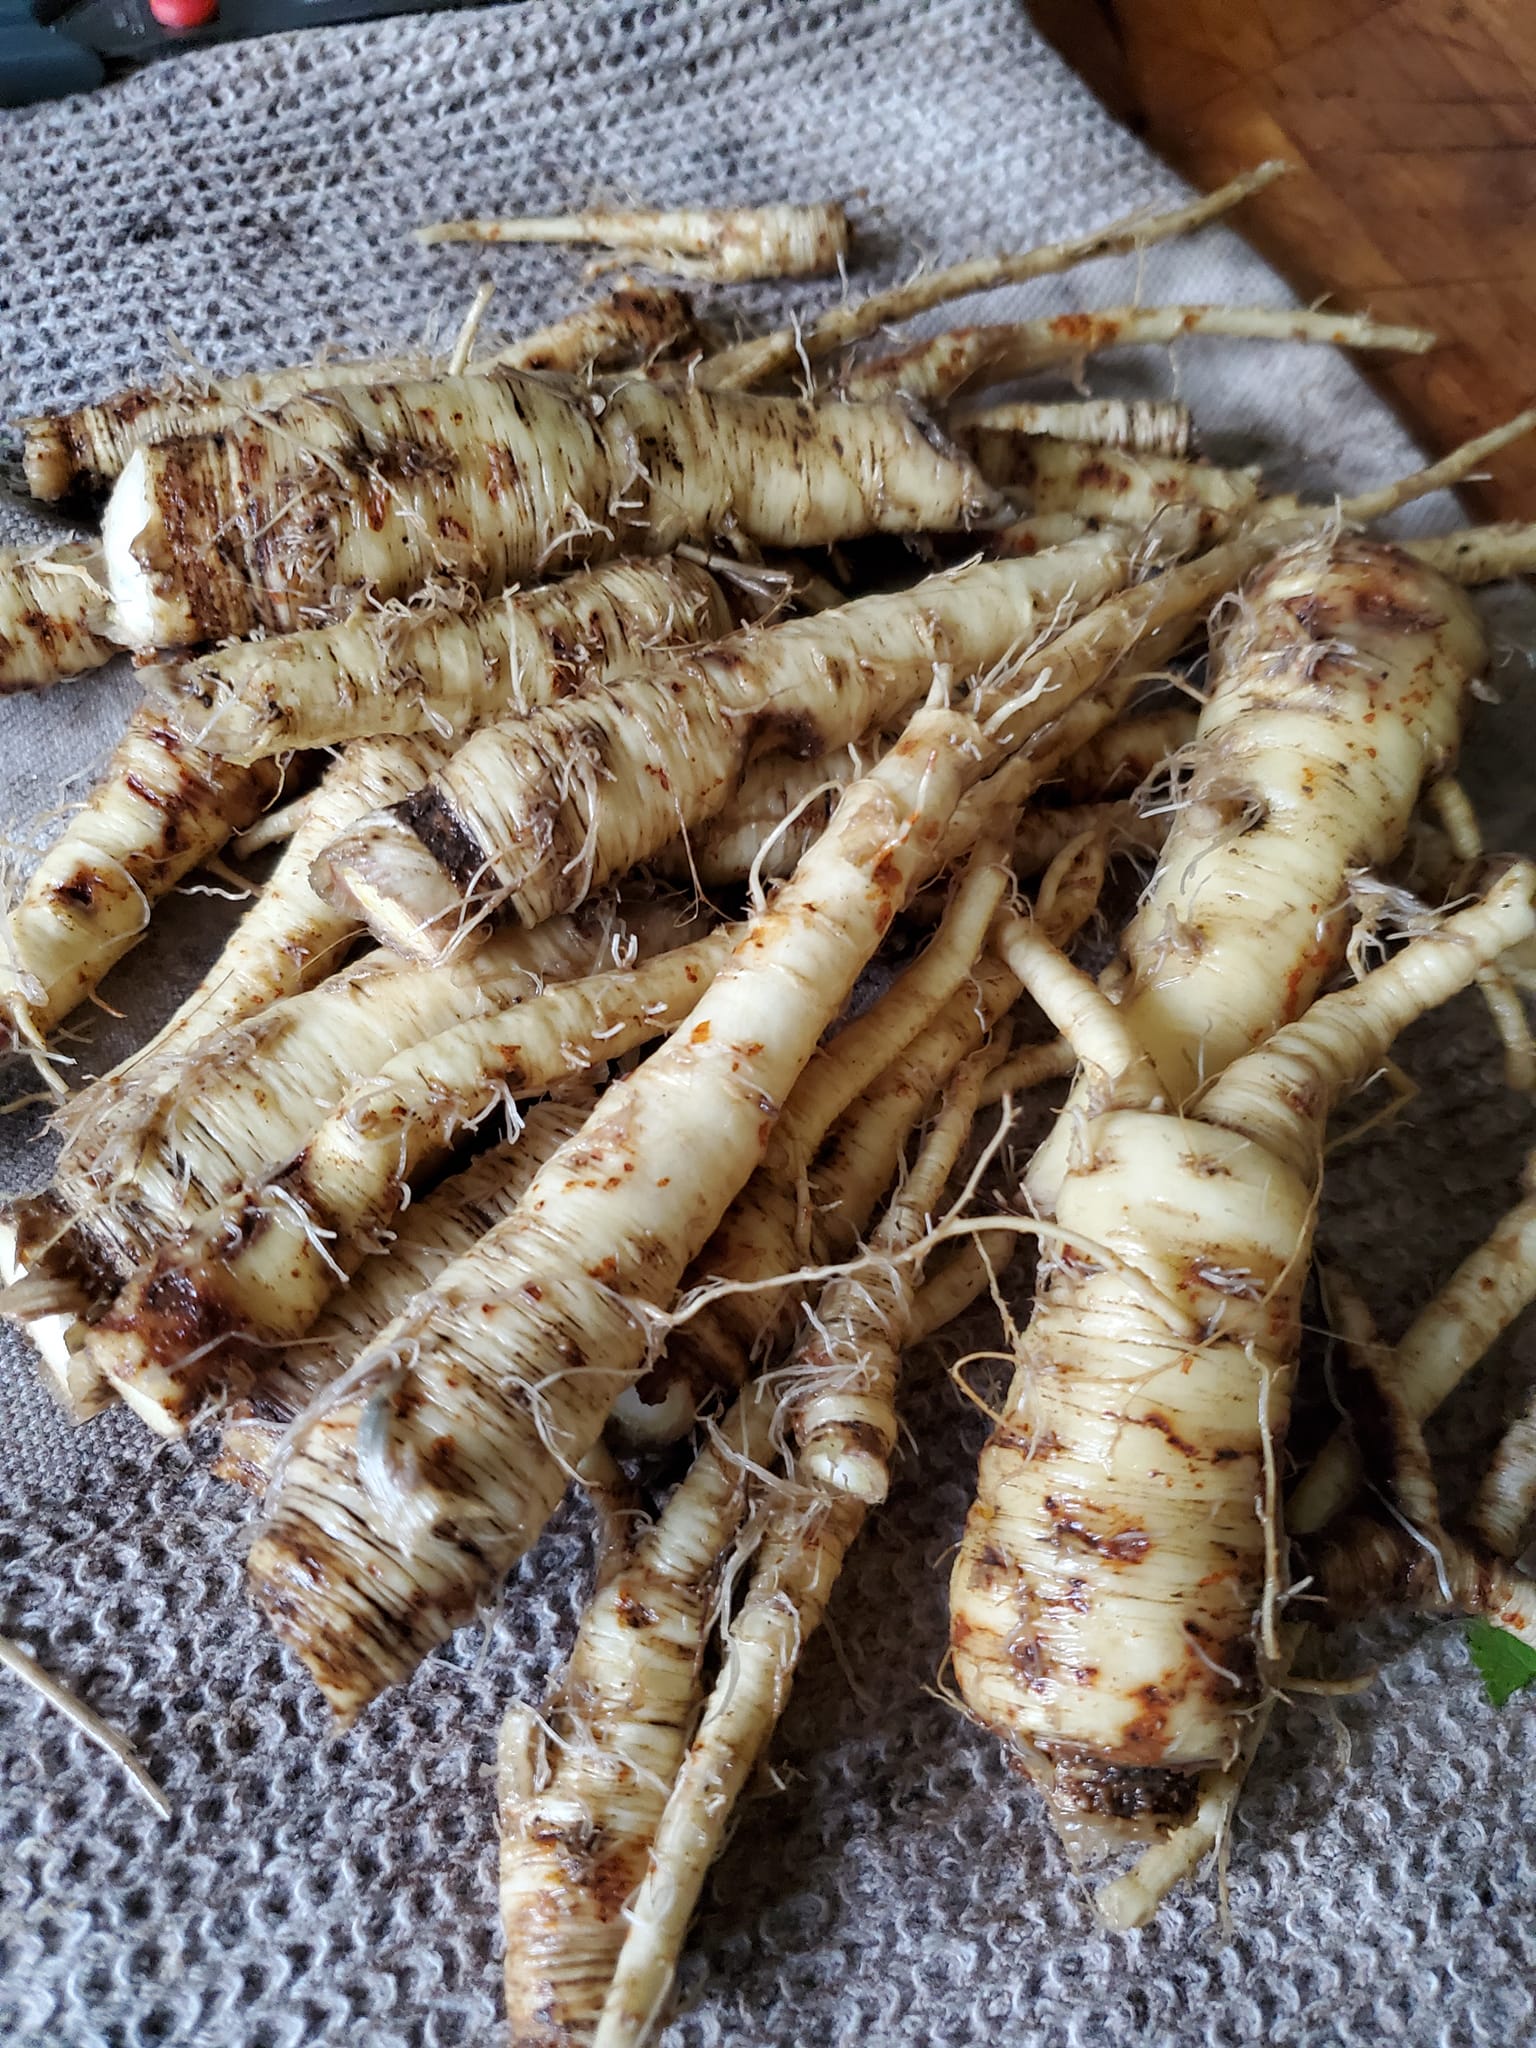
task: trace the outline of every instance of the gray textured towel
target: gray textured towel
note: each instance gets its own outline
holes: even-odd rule
[[[492,319],[513,330],[569,303],[577,264],[557,251],[416,250],[404,231],[422,218],[633,197],[660,204],[847,193],[876,234],[861,284],[933,259],[1057,236],[1178,195],[1177,182],[1095,106],[1004,0],[596,0],[582,7],[535,4],[288,37],[187,56],[87,99],[0,118],[0,402],[13,411],[90,395],[171,362],[172,339],[218,370],[291,359],[324,342],[373,349],[451,326],[483,271],[502,281]],[[1530,1871],[1536,1716],[1485,1706],[1457,1630],[1391,1625],[1335,1652],[1347,1667],[1382,1666],[1375,1689],[1326,1713],[1302,1700],[1276,1715],[1233,1837],[1230,1934],[1203,1879],[1132,1937],[1103,1934],[1028,1790],[934,1692],[944,1637],[944,1571],[965,1507],[981,1422],[931,1363],[910,1392],[914,1440],[889,1510],[864,1537],[804,1672],[775,1753],[785,1790],[760,1799],[712,1881],[669,2042],[960,2043],[1514,2043],[1532,2038]],[[541,1694],[581,1592],[586,1536],[571,1510],[522,1567],[487,1630],[466,1632],[343,1740],[246,1608],[239,1583],[244,1502],[205,1477],[201,1458],[108,1418],[73,1436],[56,1421],[9,1337],[0,1356],[0,1623],[134,1738],[176,1804],[171,1825],[155,1822],[97,1756],[6,1677],[0,1686],[0,2040],[41,2046],[496,2043],[500,2036],[490,1763],[499,1708]],[[1485,1020],[1467,1001],[1411,1038],[1422,1093],[1396,1123],[1338,1161],[1324,1238],[1365,1284],[1390,1334],[1511,1198],[1533,1119],[1501,1092]],[[1094,372],[1095,389],[1183,389],[1216,447],[1256,448],[1288,475],[1304,439],[1311,483],[1361,485],[1411,465],[1414,451],[1346,363],[1327,352],[1211,343]],[[128,683],[87,679],[0,710],[6,814],[27,819],[107,746],[130,698]],[[1275,300],[1280,287],[1232,235],[1218,234],[990,301],[999,312],[1146,298]],[[130,1020],[91,1019],[88,1068],[138,1037],[215,945],[221,906],[184,900],[105,990]],[[1529,836],[1518,758],[1530,711],[1525,657],[1508,663],[1467,763],[1496,844]],[[1440,1439],[1459,1453],[1484,1441],[1501,1394],[1493,1384],[1454,1405]],[[36,1184],[45,1158],[23,1116],[0,1125],[6,1186]],[[1517,645],[1536,646],[1530,607],[1506,596],[1500,613]],[[1504,1381],[1529,1377],[1530,1335],[1505,1348]],[[6,506],[0,539],[39,529]]]

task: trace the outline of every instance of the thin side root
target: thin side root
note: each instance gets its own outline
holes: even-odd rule
[[[46,1671],[28,1651],[11,1639],[0,1635],[0,1664],[10,1670],[73,1723],[83,1735],[118,1764],[133,1786],[163,1821],[172,1818],[172,1808],[166,1795],[137,1756],[127,1738],[101,1718],[59,1680]]]

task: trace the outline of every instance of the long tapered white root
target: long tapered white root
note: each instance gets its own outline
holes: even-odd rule
[[[190,433],[212,433],[249,415],[268,412],[297,396],[347,385],[432,375],[436,366],[428,354],[417,352],[383,358],[323,359],[283,369],[212,380],[188,374],[155,390],[135,388],[67,413],[23,419],[24,457],[28,488],[40,500],[56,500],[81,487],[112,481],[140,445]],[[503,368],[572,373],[641,361],[695,338],[691,310],[679,293],[624,280],[604,298],[469,365],[475,371]]]
[[[763,1155],[780,1106],[901,905],[928,873],[949,814],[979,770],[978,730],[968,714],[935,706],[916,715],[899,745],[844,799],[825,836],[746,934],[683,1028],[633,1074],[612,1085],[577,1138],[544,1168],[513,1218],[446,1273],[422,1315],[405,1318],[359,1361],[359,1374],[381,1374],[381,1393],[333,1409],[291,1462],[249,1563],[258,1602],[343,1715],[410,1670],[538,1533],[563,1488],[566,1469],[595,1439],[614,1397],[645,1365],[650,1312],[668,1307],[684,1269]],[[434,1435],[430,1478],[411,1444],[425,1425]]]
[[[849,743],[886,719],[900,719],[926,693],[938,662],[962,680],[1002,666],[1072,610],[1118,589],[1129,571],[1125,551],[1114,541],[1090,540],[1035,562],[981,563],[926,580],[911,591],[869,598],[808,618],[743,632],[713,651],[656,662],[644,675],[474,734],[418,800],[364,821],[323,856],[316,879],[329,900],[361,910],[380,939],[419,958],[440,957],[493,913],[535,923],[648,857],[729,802],[753,754],[788,739],[810,753]],[[1080,684],[1053,674],[1019,725],[1038,724]]]
[[[772,1401],[745,1396],[706,1442],[663,1512],[603,1584],[583,1616],[569,1663],[542,1715],[516,1705],[503,1725],[499,1749],[500,1901],[506,1948],[506,2008],[514,2039],[572,2042],[591,2038],[626,1935],[626,1903],[644,1878],[655,1831],[701,1704],[701,1665],[731,1553],[757,1489],[754,1475],[771,1457]]]
[[[297,1160],[272,1181],[237,1193],[141,1270],[87,1335],[88,1348],[120,1392],[151,1426],[170,1435],[185,1430],[229,1340],[256,1347],[305,1335],[334,1292],[407,1200],[412,1180],[442,1161],[503,1100],[533,1096],[665,1033],[693,1008],[729,951],[730,935],[714,935],[631,966],[564,984],[431,1037],[352,1089],[320,1124]]]
[[[723,388],[748,388],[803,359],[811,362],[879,332],[886,326],[967,294],[1061,272],[1089,260],[1142,250],[1204,226],[1285,174],[1285,164],[1270,160],[1239,176],[1211,193],[1163,214],[1136,213],[1082,236],[1011,255],[975,259],[915,278],[850,305],[835,307],[804,326],[789,327],[720,352],[700,367],[701,381]]]
[[[628,259],[677,276],[721,282],[819,275],[837,270],[849,247],[848,223],[840,203],[666,210],[597,209],[558,216],[454,220],[413,229],[413,239],[424,246],[448,242],[593,244],[622,252]]]
[[[890,1482],[889,1461],[897,1440],[896,1382],[922,1270],[920,1261],[896,1262],[896,1255],[910,1251],[927,1232],[944,1187],[971,1132],[986,1075],[1007,1047],[1004,1038],[973,1055],[960,1066],[906,1178],[898,1187],[871,1238],[872,1269],[856,1278],[830,1281],[822,1291],[813,1317],[786,1369],[791,1387],[807,1386],[793,1414],[797,1474],[826,1493],[850,1495],[873,1507],[884,1501]]]
[[[234,645],[146,672],[146,685],[166,701],[178,725],[205,748],[230,760],[247,761],[301,747],[329,746],[381,733],[431,733],[445,740],[490,717],[528,710],[633,671],[657,650],[719,639],[732,625],[725,598],[710,574],[693,564],[673,559],[611,564],[546,586],[509,593],[483,607],[453,601],[463,592],[421,593],[407,603],[367,611],[333,626]]]
[[[1173,344],[1193,336],[1305,344],[1422,354],[1434,345],[1435,335],[1424,330],[1378,323],[1365,317],[1286,308],[1178,305],[1159,307],[1120,306],[1095,312],[1054,315],[1012,325],[958,329],[853,369],[842,381],[842,394],[851,398],[872,398],[900,392],[922,403],[938,403],[978,380],[1001,384],[1053,365],[1074,363],[1115,348]]]
[[[868,1510],[849,1497],[830,1502],[809,1489],[792,1487],[775,1507],[757,1552],[751,1587],[726,1636],[721,1669],[656,1831],[651,1863],[629,1915],[629,1927],[594,2039],[594,2048],[639,2048],[659,2020],[694,1907],[736,1804],[781,1717],[803,1648],[821,1622],[842,1565]]]
[[[435,576],[494,595],[514,583],[629,553],[661,555],[729,528],[759,546],[801,548],[872,532],[953,531],[992,511],[992,499],[971,465],[898,404],[818,406],[630,378],[596,385],[502,369],[452,379],[353,386],[289,403],[263,419],[134,451],[103,514],[103,543],[115,616],[133,646],[181,647],[248,633],[258,626],[289,632],[346,616],[366,591],[379,601],[407,596]]]

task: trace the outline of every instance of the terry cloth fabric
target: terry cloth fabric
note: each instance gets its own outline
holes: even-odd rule
[[[634,199],[658,205],[849,194],[864,229],[858,288],[963,254],[1050,239],[1183,196],[1178,182],[1094,103],[1005,0],[549,0],[273,38],[184,55],[90,96],[0,118],[0,401],[12,414],[85,398],[191,358],[221,372],[300,359],[323,344],[375,352],[451,330],[483,274],[499,281],[491,323],[515,332],[572,302],[579,260],[557,250],[416,249],[406,231],[422,219]],[[983,1426],[930,1355],[912,1370],[908,1444],[891,1504],[860,1542],[774,1747],[775,1774],[710,1882],[667,2043],[990,2044],[1509,2044],[1532,2037],[1532,1836],[1536,1714],[1486,1706],[1457,1628],[1384,1625],[1333,1648],[1338,1668],[1381,1670],[1369,1693],[1325,1707],[1303,1696],[1278,1710],[1233,1831],[1229,1928],[1207,1877],[1177,1894],[1144,1933],[1104,1933],[1029,1789],[938,1695],[947,1579]],[[0,1361],[0,1622],[133,1740],[172,1798],[175,1820],[158,1823],[94,1749],[0,1674],[0,2033],[11,2048],[446,2048],[501,2040],[491,1764],[500,1709],[541,1695],[568,1634],[588,1569],[584,1520],[567,1508],[481,1629],[468,1629],[343,1738],[246,1606],[240,1580],[247,1503],[208,1477],[203,1446],[166,1447],[112,1416],[73,1433],[58,1421],[12,1336]],[[1533,1119],[1502,1090],[1486,1021],[1468,1001],[1413,1033],[1405,1057],[1422,1091],[1396,1120],[1338,1158],[1322,1236],[1368,1293],[1389,1336],[1512,1199]],[[1182,391],[1219,456],[1260,456],[1278,479],[1358,488],[1413,466],[1415,452],[1345,359],[1322,349],[1194,342],[1093,367],[1094,391]],[[18,826],[77,789],[121,725],[133,691],[121,671],[0,706],[5,812]],[[986,300],[987,318],[1142,300],[1281,301],[1283,288],[1232,232],[1218,232]],[[89,1011],[78,1055],[89,1072],[137,1041],[211,957],[226,906],[183,897],[103,991],[126,1021]],[[1531,608],[1504,596],[1505,656],[1465,769],[1495,844],[1528,843]],[[1448,1468],[1463,1469],[1532,1365],[1528,1331],[1439,1428]],[[49,1153],[27,1114],[0,1122],[4,1186],[37,1186]],[[818,284],[711,297],[711,311],[812,309],[827,295]],[[4,500],[0,539],[46,534],[46,520]]]

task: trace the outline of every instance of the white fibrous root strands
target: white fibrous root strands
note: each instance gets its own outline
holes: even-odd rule
[[[981,1489],[955,1571],[952,1637],[957,1677],[971,1710],[1032,1756],[1056,1812],[1090,1837],[1125,1815],[1167,1826],[1190,1817],[1204,1770],[1230,1768],[1240,1754],[1244,1724],[1279,1656],[1252,1621],[1272,1600],[1278,1550],[1274,1452],[1283,1435],[1299,1331],[1300,1293],[1315,1214],[1323,1119],[1344,1090],[1364,1080],[1405,1025],[1458,991],[1532,924],[1534,871],[1511,867],[1480,902],[1409,945],[1355,988],[1327,997],[1226,1069],[1191,1117],[1112,1108],[1092,1119],[1081,1136],[1083,1165],[1060,1185],[1053,1217],[1067,1241],[1096,1239],[1109,1252],[1058,1258],[1044,1275],[1007,1412],[983,1459]],[[1128,1278],[1173,1282],[1207,1333],[1193,1345]],[[1133,1199],[1134,1176],[1156,1169],[1162,1191],[1156,1236]],[[1066,1570],[1078,1579],[1076,1600],[1064,1608],[1052,1588]],[[1052,1682],[1041,1691],[1019,1682],[1021,1668]]]
[[[869,1510],[849,1495],[830,1498],[791,1480],[777,1490],[757,1547],[749,1588],[723,1639],[721,1667],[656,1829],[650,1863],[628,1916],[628,1929],[595,2035],[593,2048],[637,2048],[649,2037],[666,2001],[691,1917],[710,1866],[722,1847],[732,1815],[782,1715],[803,1649],[821,1623],[846,1557]]]
[[[785,1280],[802,1266],[850,1256],[900,1168],[903,1148],[948,1081],[1018,997],[1019,983],[983,946],[1002,870],[973,859],[965,880],[951,896],[936,939],[865,1014],[818,1052],[786,1104],[767,1156],[703,1248],[682,1285],[687,1314],[679,1318],[658,1361],[614,1403],[612,1422],[627,1442],[655,1447],[684,1435],[705,1403],[721,1389],[735,1388],[769,1339],[797,1310],[803,1291]],[[1068,943],[1092,913],[1103,878],[1103,841],[1078,837],[1058,853],[1042,885],[1043,918],[1059,943]],[[1028,781],[1002,770],[962,801],[957,817],[985,794],[977,832],[1008,816]]]
[[[430,224],[413,230],[413,239],[424,245],[458,242],[496,243],[591,244],[619,252],[620,258],[678,277],[719,282],[813,276],[837,272],[849,252],[849,226],[843,207],[834,201],[820,204],[666,210],[594,209],[558,216],[456,220]]]
[[[1508,522],[1404,542],[1407,551],[1459,584],[1478,585],[1536,573],[1536,522]]]

